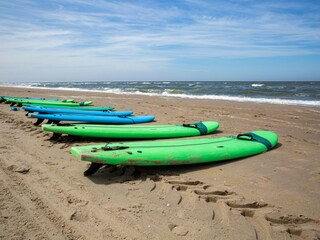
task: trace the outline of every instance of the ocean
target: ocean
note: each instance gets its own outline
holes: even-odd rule
[[[41,82],[12,84],[8,83],[0,84],[3,86],[9,86],[29,88],[34,88],[62,90],[70,90],[94,92],[100,92],[120,94],[130,94],[156,96],[161,96],[183,98],[223,100],[277,104],[294,105],[313,106],[320,107],[320,81],[306,82],[291,82],[285,81],[263,82],[254,82],[236,81],[232,82],[218,81],[132,81],[119,82],[106,81],[104,82]]]

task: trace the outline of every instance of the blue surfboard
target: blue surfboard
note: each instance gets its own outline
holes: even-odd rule
[[[27,115],[32,118],[36,118],[38,119],[35,125],[38,125],[46,119],[49,120],[49,123],[52,122],[66,121],[79,122],[95,123],[106,124],[129,124],[144,123],[151,122],[156,118],[153,116],[100,116],[88,115],[84,115],[76,114],[78,115],[64,114],[41,114],[31,113]]]
[[[90,111],[74,109],[68,109],[50,108],[36,107],[32,107],[26,106],[28,107],[23,107],[24,110],[30,112],[34,112],[42,114],[67,114],[78,115],[78,114],[83,115],[87,115],[106,116],[125,116],[132,115],[133,113],[133,111]]]

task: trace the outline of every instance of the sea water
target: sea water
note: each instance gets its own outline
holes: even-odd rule
[[[155,96],[161,96],[181,98],[224,100],[247,102],[268,103],[277,104],[296,105],[313,106],[320,107],[320,81],[306,82],[301,81],[299,82],[277,81],[271,82],[256,82],[236,81],[232,82],[218,81],[132,81],[106,81],[104,82],[42,82],[26,83],[14,84],[15,87],[34,88],[62,90],[70,90],[94,92],[100,92],[120,94],[131,94]],[[3,85],[14,85],[9,83],[4,83]]]

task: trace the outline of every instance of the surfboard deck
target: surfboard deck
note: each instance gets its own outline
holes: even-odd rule
[[[110,111],[115,110],[115,107],[111,106],[101,107],[93,107],[89,105],[87,106],[67,106],[57,105],[51,104],[53,105],[41,104],[28,104],[26,103],[21,105],[24,107],[35,107],[40,108],[38,107],[45,108],[49,108],[66,109],[73,109],[89,111]]]
[[[132,142],[100,144],[98,145],[72,147],[70,151],[72,155],[84,161],[92,162],[92,166],[83,174],[87,175],[91,175],[103,165],[115,165],[146,166],[159,166],[176,165],[195,164],[222,161],[246,157],[262,153],[271,149],[278,143],[278,135],[270,131],[254,131],[235,136],[231,136],[215,138],[189,139]]]
[[[151,122],[156,118],[153,116],[100,116],[88,115],[84,115],[76,114],[78,115],[66,114],[39,114],[31,113],[27,115],[32,118],[36,118],[40,120],[35,123],[37,125],[41,123],[40,121],[43,120],[47,119],[51,121],[57,122],[62,121],[82,122],[93,123],[116,124],[131,124],[142,123]]]
[[[57,101],[61,101],[60,99],[56,98],[51,98],[35,97],[21,97],[5,96],[0,96],[1,99],[5,100],[10,101],[10,99],[22,99],[29,100],[27,99],[32,100],[44,100]],[[62,101],[72,102],[75,100],[73,99],[67,99],[65,100]]]
[[[36,112],[42,114],[78,114],[87,115],[106,116],[128,116],[133,114],[133,111],[89,111],[75,108],[69,109],[63,108],[65,109],[57,108],[51,108],[45,107],[47,108],[39,107],[30,107],[26,106],[22,108],[25,109],[23,110],[30,112]]]
[[[71,106],[82,106],[91,105],[92,103],[92,101],[79,102],[75,102],[74,103],[73,98],[71,102],[67,101],[69,100],[60,100],[56,101],[52,100],[38,100],[28,99],[10,98],[5,98],[6,101],[11,103],[12,104],[16,104],[20,105],[25,104],[41,104],[52,105]]]
[[[83,124],[69,124],[65,125],[61,124],[43,124],[42,128],[44,131],[51,132],[58,134],[67,134],[77,136],[89,137],[108,138],[135,139],[153,139],[164,138],[185,137],[198,136],[208,134],[214,131],[219,128],[219,123],[214,121],[203,121],[205,122],[200,122],[188,124],[178,124],[156,125],[127,125],[123,126],[107,125]]]

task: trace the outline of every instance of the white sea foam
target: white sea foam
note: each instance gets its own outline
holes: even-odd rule
[[[138,95],[153,96],[167,97],[182,98],[193,99],[216,100],[222,100],[242,102],[266,103],[270,104],[293,105],[307,106],[320,107],[320,101],[298,100],[294,100],[274,98],[264,98],[242,97],[238,96],[218,95],[196,95],[180,94],[172,93],[165,91],[161,93],[156,92],[147,92],[135,91],[131,92],[118,88],[104,88],[99,90],[95,89],[90,90],[90,89],[73,88],[63,87],[56,88],[44,87],[39,87],[31,86],[28,84],[18,86],[8,85],[0,85],[2,87],[10,87],[27,88],[38,89],[61,90],[69,91],[90,92],[97,92],[102,93],[100,92],[116,94]]]
[[[252,87],[260,87],[264,86],[264,84],[251,84]]]

